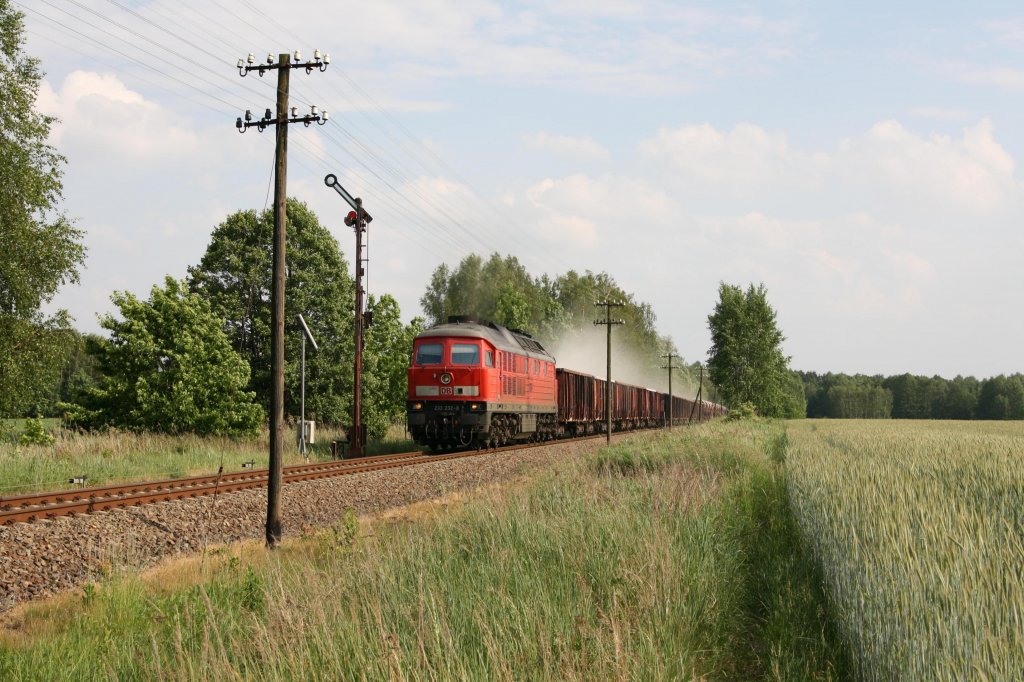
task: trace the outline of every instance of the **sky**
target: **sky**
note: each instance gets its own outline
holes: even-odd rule
[[[126,290],[143,297],[168,274],[180,278],[201,259],[215,227],[234,211],[269,207],[274,131],[237,133],[234,120],[249,108],[257,119],[275,102],[276,74],[239,76],[238,58],[319,49],[332,57],[326,71],[291,72],[291,105],[330,111],[327,125],[289,128],[288,193],[308,203],[338,240],[351,267],[355,235],[341,222],[349,207],[322,180],[330,172],[374,214],[369,240],[369,292],[396,296],[406,319],[422,313],[418,302],[436,266],[456,264],[469,253],[515,255],[533,275],[605,270],[638,300],[652,304],[661,333],[671,336],[686,362],[705,359],[711,342],[707,326],[721,284],[765,284],[795,370],[986,377],[1024,370],[1024,183],[1016,160],[1024,157],[1024,7],[1017,2],[664,2],[444,0],[280,3],[261,0],[11,0],[26,16],[26,48],[47,73],[36,105],[59,119],[50,140],[66,158],[63,208],[84,232],[88,253],[79,284],[64,287],[50,305],[69,309],[81,331],[100,332],[98,316],[115,311],[110,294]]]

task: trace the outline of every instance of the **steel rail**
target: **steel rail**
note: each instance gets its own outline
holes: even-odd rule
[[[268,469],[261,469],[165,480],[130,483],[0,498],[0,526],[114,509],[262,487],[267,487]],[[456,459],[559,444],[567,441],[557,440],[509,445],[504,447],[435,454],[418,451],[335,461],[290,465],[284,469],[284,483],[290,483],[336,476],[379,471],[397,467]],[[571,439],[575,441],[595,439],[601,436],[587,436]]]
[[[219,476],[215,474],[164,480],[123,483],[97,487],[69,489],[16,496],[0,497],[0,511],[21,507],[46,505],[84,499],[116,496],[139,492],[152,492],[165,489],[195,486],[219,480],[223,483],[257,477],[266,477],[267,469],[255,469],[224,473]],[[353,466],[357,460],[339,460],[335,461],[297,464],[285,467],[285,473],[310,471],[331,470]],[[359,461],[363,463],[376,460],[418,456],[423,452],[412,452],[363,458]]]

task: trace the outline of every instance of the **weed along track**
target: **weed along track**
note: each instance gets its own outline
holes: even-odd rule
[[[0,525],[0,611],[24,601],[51,595],[122,569],[132,570],[153,564],[167,557],[197,552],[211,545],[263,537],[266,508],[266,470],[221,475],[219,492],[234,491],[229,495],[211,495],[217,489],[216,476],[157,483],[109,487],[121,489],[121,497],[110,496],[101,506],[98,488],[0,500],[5,525]],[[352,509],[358,514],[371,514],[517,477],[535,467],[552,465],[603,445],[603,436],[503,449],[428,455],[418,452],[288,467],[283,497],[285,530],[292,535],[338,522]],[[17,522],[17,517],[36,518],[34,523]],[[93,513],[88,513],[91,493]],[[14,506],[19,499],[27,506]],[[630,435],[615,435],[616,440]]]

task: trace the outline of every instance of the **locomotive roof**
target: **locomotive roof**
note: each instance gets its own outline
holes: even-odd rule
[[[483,338],[500,350],[518,353],[554,362],[555,358],[537,341],[528,335],[491,322],[475,321],[458,321],[436,326],[421,333],[416,338],[444,337]]]

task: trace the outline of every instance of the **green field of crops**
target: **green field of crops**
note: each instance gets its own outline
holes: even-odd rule
[[[1024,667],[1024,424],[1013,422],[852,421],[792,421],[788,427],[787,471],[791,503],[806,546],[821,568],[833,618],[849,647],[853,667],[863,679],[892,680],[1023,679]]]

